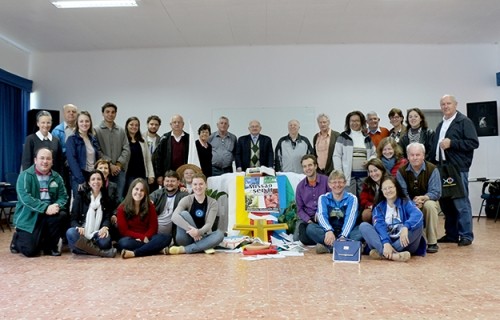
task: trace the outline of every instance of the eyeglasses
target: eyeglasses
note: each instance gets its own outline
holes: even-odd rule
[[[389,186],[385,187],[381,189],[383,192],[391,190],[394,190],[395,188],[395,186]]]

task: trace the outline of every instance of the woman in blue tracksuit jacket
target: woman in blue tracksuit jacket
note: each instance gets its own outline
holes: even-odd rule
[[[360,230],[370,249],[370,256],[376,258],[385,258],[395,261],[408,261],[412,254],[421,254],[422,248],[425,255],[425,248],[426,244],[423,235],[423,214],[412,201],[408,199],[394,177],[390,176],[385,176],[381,182],[381,191],[379,201],[372,214],[373,220],[373,225],[363,222],[360,226]]]

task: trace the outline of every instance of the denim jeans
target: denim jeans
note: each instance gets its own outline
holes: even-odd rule
[[[374,226],[367,222],[363,222],[359,227],[361,233],[363,238],[364,238],[370,249],[376,249],[383,256],[383,245],[379,235]],[[408,231],[409,244],[406,248],[402,246],[399,238],[395,239],[391,239],[390,243],[397,252],[408,251],[411,253],[415,253],[419,247],[421,239],[423,235],[423,227],[415,230]]]
[[[117,193],[120,199],[124,198],[128,190],[125,190],[126,180],[126,172],[122,169],[119,174],[116,176],[112,176],[110,172],[109,180],[117,184]]]
[[[137,240],[131,237],[122,237],[118,242],[118,248],[121,250],[128,250],[133,251],[136,257],[155,255],[156,254],[169,245],[172,239],[171,235],[160,234],[156,234],[146,243],[142,241]]]
[[[215,247],[222,242],[224,237],[224,233],[218,229],[209,234],[203,235],[201,240],[196,241],[181,227],[177,226],[176,230],[176,236],[175,240],[176,244],[185,247],[185,252],[189,254],[192,253],[202,252],[205,250],[210,249]],[[182,211],[180,214],[182,218],[188,222],[192,226],[196,225],[189,212],[187,211]]]
[[[323,227],[316,223],[312,223],[307,225],[306,231],[307,235],[314,243],[318,243],[322,244],[326,246],[331,250],[333,246],[327,246],[324,242],[324,238],[326,233]],[[352,240],[361,241],[362,237],[358,226],[355,226],[351,231],[347,237]],[[341,232],[339,231],[335,232],[334,230],[335,237],[338,238]]]
[[[464,197],[450,200],[451,199],[441,199],[440,201],[441,207],[445,215],[445,234],[450,238],[458,240],[461,239],[465,239],[473,241],[474,237],[473,233],[472,212],[471,204],[469,199],[468,176],[468,172],[459,172],[464,186]]]
[[[79,249],[75,247],[76,240],[77,242],[80,237],[80,235],[76,228],[72,227],[66,231],[66,237],[68,241],[68,246],[73,253],[80,254],[87,254],[86,252]],[[110,249],[112,244],[111,242],[111,238],[108,234],[108,236],[104,238],[99,238],[98,234],[97,233],[93,236],[92,240],[101,250],[105,250]]]

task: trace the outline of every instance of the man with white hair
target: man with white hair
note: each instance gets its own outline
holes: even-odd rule
[[[332,157],[334,152],[335,146],[337,139],[340,135],[340,133],[331,129],[330,128],[330,119],[326,114],[322,113],[317,116],[317,120],[318,126],[320,131],[314,135],[313,140],[314,154],[317,158],[318,166],[318,172],[319,172],[328,176],[334,167]]]
[[[208,141],[212,146],[212,176],[218,176],[227,173],[233,172],[233,168],[232,164],[234,160],[236,151],[237,137],[228,131],[230,125],[228,117],[221,116],[217,123],[218,130],[210,135]]]
[[[396,177],[404,192],[416,205],[420,209],[424,215],[425,227],[425,232],[427,243],[427,253],[436,253],[439,249],[437,242],[437,236],[438,216],[440,209],[438,201],[441,195],[441,188],[439,171],[435,165],[425,160],[425,146],[417,142],[407,145],[407,154],[409,163],[399,168]]]
[[[303,173],[301,160],[304,155],[313,153],[312,147],[308,139],[299,134],[300,125],[299,121],[294,119],[288,122],[288,135],[281,137],[276,145],[275,152],[275,171],[280,172],[288,172]]]
[[[458,246],[466,246],[471,245],[474,238],[472,222],[472,210],[469,198],[468,185],[468,176],[470,165],[471,167],[474,152],[479,146],[479,142],[476,130],[472,121],[467,117],[457,110],[457,102],[454,96],[450,95],[444,95],[440,100],[440,105],[443,116],[443,120],[439,123],[433,140],[430,159],[436,163],[442,162],[453,164],[459,172],[463,185],[464,196],[452,199],[440,199],[441,207],[445,215],[445,235],[437,241],[443,243],[458,243]]]
[[[247,168],[251,168],[265,166],[270,168],[274,168],[274,155],[271,138],[260,133],[262,128],[260,122],[256,120],[251,120],[248,127],[250,134],[239,137],[237,142],[237,146],[235,159],[237,171],[240,172],[245,172]]]
[[[380,127],[379,125],[380,119],[378,115],[375,111],[369,111],[366,116],[368,127],[368,135],[369,133],[371,139],[374,146],[377,147],[380,141],[384,138],[390,136],[390,133],[388,129],[384,127]]]

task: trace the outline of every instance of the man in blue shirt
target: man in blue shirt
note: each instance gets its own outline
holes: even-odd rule
[[[359,241],[362,238],[358,226],[355,226],[358,213],[358,201],[355,195],[345,190],[346,182],[345,174],[338,170],[333,170],[328,179],[328,185],[332,191],[320,196],[316,217],[319,224],[308,224],[306,231],[308,236],[317,243],[316,248],[316,253],[327,253],[332,252],[334,240],[339,237],[344,237]]]

